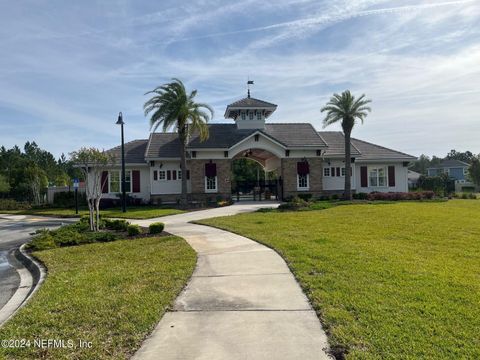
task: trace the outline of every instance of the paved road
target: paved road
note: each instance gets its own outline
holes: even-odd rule
[[[0,309],[4,306],[15,292],[19,285],[20,279],[14,266],[21,266],[13,255],[13,251],[29,240],[31,233],[38,229],[59,227],[62,223],[73,221],[69,219],[55,219],[39,217],[12,215],[0,215]]]

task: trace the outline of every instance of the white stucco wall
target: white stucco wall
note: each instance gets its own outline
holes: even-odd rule
[[[332,176],[330,169],[330,177],[323,176],[323,189],[328,191],[337,190],[344,190],[345,184],[345,177],[343,176],[337,177],[339,176]],[[330,168],[334,167],[335,168],[340,167],[340,176],[341,174],[341,168],[345,167],[344,161],[338,160],[330,160],[329,162],[325,161],[322,163],[323,168]],[[351,181],[351,188],[354,189],[356,188],[356,167],[352,163],[352,169],[353,173]],[[322,169],[322,176],[324,173]]]
[[[355,174],[356,186],[355,188],[357,193],[364,192],[362,193],[379,192],[408,192],[408,167],[404,167],[402,162],[385,162],[367,163],[355,162]],[[385,186],[387,187],[361,187],[361,173],[360,166],[367,166],[367,168],[373,166],[385,166],[387,169],[387,184],[388,182],[388,166],[395,166],[395,186],[393,187]]]
[[[155,161],[153,166],[150,167],[149,172],[149,181],[151,185],[151,191],[152,195],[169,194],[181,194],[181,180],[177,178],[176,180],[167,180],[165,177],[165,180],[154,180],[154,176],[153,174],[154,170],[160,171],[161,170],[165,171],[170,170],[170,171],[174,170],[179,171],[180,169],[180,161]],[[190,192],[190,180],[187,180],[187,191]]]

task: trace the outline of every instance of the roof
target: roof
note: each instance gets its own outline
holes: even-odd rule
[[[177,133],[151,133],[148,142],[148,146],[144,152],[144,158],[180,158],[180,142]]]
[[[417,159],[416,157],[408,154],[391,149],[371,143],[358,139],[352,138],[351,143],[359,150],[361,155],[356,158],[359,160],[373,160],[392,159],[396,159],[408,161],[413,161]]]
[[[445,159],[447,160],[442,160],[438,165],[427,168],[429,169],[448,168],[461,168],[468,167],[471,165],[467,163],[459,160],[451,159]]]
[[[325,152],[325,156],[345,156],[345,141],[344,134],[339,131],[323,131],[318,133],[324,140],[328,146]],[[360,154],[359,150],[351,143],[351,155],[356,157]]]
[[[125,163],[145,163],[145,151],[147,147],[148,141],[147,139],[143,139],[139,140],[135,140],[128,142],[124,144],[125,150]],[[115,157],[115,161],[121,161],[121,145],[113,148],[106,151],[107,153],[111,154]]]
[[[265,101],[250,97],[247,97],[232,103],[227,106],[228,109],[228,107],[253,108],[262,108],[275,107],[276,109],[277,105],[276,104],[270,103]]]

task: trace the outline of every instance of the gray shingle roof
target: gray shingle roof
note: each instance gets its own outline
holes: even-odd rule
[[[145,163],[145,151],[147,147],[148,141],[147,139],[143,139],[139,140],[135,140],[125,143],[125,163],[134,163],[138,164],[141,163]],[[121,162],[121,145],[113,148],[106,151],[107,153],[112,154],[115,158],[115,162]]]
[[[276,106],[278,105],[261,100],[255,98],[247,97],[232,103],[227,106],[228,107],[233,107],[238,108],[236,107],[255,108],[261,108],[274,107],[278,107]]]
[[[318,133],[324,140],[328,146],[325,152],[325,156],[345,156],[345,141],[344,134],[339,131],[323,131]],[[353,145],[351,140],[351,155],[355,157],[361,154],[359,150]]]
[[[209,137],[205,142],[201,142],[198,134],[194,134],[190,140],[189,147],[194,148],[229,148],[243,139],[256,131],[251,129],[238,130],[236,124],[209,124]]]
[[[177,133],[150,133],[149,143],[144,154],[146,158],[180,158],[180,144]]]
[[[417,159],[416,157],[402,152],[397,151],[381,146],[357,139],[353,138],[352,137],[351,142],[360,152],[362,154],[356,158],[359,160],[368,160],[397,159],[407,161],[413,161]]]
[[[319,135],[314,127],[309,123],[278,123],[266,124],[264,132],[265,133],[278,141],[288,147],[308,146],[317,147],[324,147],[327,145],[323,139]]]
[[[448,159],[446,160],[442,160],[438,165],[430,167],[429,169],[449,168],[462,168],[471,166],[467,163],[459,160],[452,159]]]

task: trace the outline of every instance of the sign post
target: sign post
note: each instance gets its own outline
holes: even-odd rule
[[[75,214],[79,215],[78,214],[78,197],[79,179],[77,178],[76,177],[73,181],[75,196]]]

